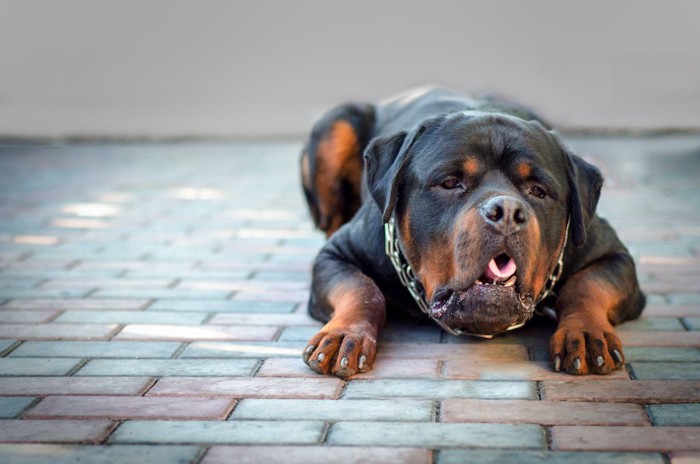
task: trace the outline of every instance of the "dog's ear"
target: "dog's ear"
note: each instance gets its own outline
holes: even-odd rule
[[[567,174],[570,191],[569,207],[570,211],[570,233],[575,246],[580,247],[585,243],[587,236],[587,229],[594,216],[603,183],[603,178],[599,169],[564,148],[567,165]]]
[[[403,131],[388,137],[378,137],[371,141],[364,153],[364,160],[368,186],[370,194],[382,212],[383,222],[386,223],[390,220],[396,205],[398,197],[398,188],[402,174],[408,162],[408,154],[415,141],[425,131],[425,126],[421,125],[409,132]]]

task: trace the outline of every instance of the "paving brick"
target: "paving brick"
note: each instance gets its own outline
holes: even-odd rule
[[[60,311],[24,311],[0,310],[0,324],[5,323],[42,323],[47,322],[54,318]]]
[[[700,304],[700,295],[695,293],[676,293],[667,295],[667,298],[670,303],[674,305],[696,305]]]
[[[195,265],[195,260],[171,261],[148,261],[144,260],[140,261],[116,260],[112,261],[101,258],[96,260],[84,260],[76,266],[75,270],[86,271],[106,271],[115,270],[121,272],[126,272],[142,270],[153,271],[173,271],[193,269]]]
[[[700,451],[700,432],[698,428],[692,427],[633,427],[571,426],[554,426],[552,430],[552,448],[560,450],[589,450],[612,451],[644,451],[657,452],[680,451]]]
[[[334,399],[339,397],[344,382],[339,379],[331,377],[305,378],[250,378],[204,377],[170,377],[159,380],[153,388],[148,392],[148,396],[223,396],[237,398],[290,398],[313,399]]]
[[[59,324],[50,323],[46,324],[10,324],[0,325],[0,338],[11,338],[19,340],[105,340],[109,338],[117,331],[118,327],[116,324]]]
[[[188,464],[194,461],[201,451],[199,446],[171,446],[121,445],[102,446],[84,445],[25,444],[0,444],[0,462],[28,464],[45,464],[49,455],[51,464],[72,464],[79,463],[102,464],[137,464],[166,463]]]
[[[670,464],[697,464],[700,460],[700,452],[673,452],[670,456]]]
[[[658,347],[625,347],[624,350],[626,361],[636,362],[700,362],[700,348],[680,348]]]
[[[642,314],[644,318],[647,316],[651,317],[655,316],[662,317],[700,317],[700,305],[681,305],[659,304],[654,304],[646,306]]]
[[[433,401],[417,400],[296,400],[274,399],[245,399],[238,404],[230,420],[250,419],[255,420],[321,420],[334,422],[339,421],[430,421],[433,413]]]
[[[216,325],[243,325],[264,326],[268,325],[281,326],[311,326],[315,327],[317,331],[322,325],[321,323],[304,314],[278,314],[251,313],[247,314],[216,314],[209,322],[209,324]]]
[[[182,358],[220,358],[224,359],[239,358],[249,358],[262,359],[270,357],[289,357],[300,359],[305,343],[297,342],[194,342],[189,345],[180,356]]]
[[[627,453],[591,452],[540,451],[526,450],[511,451],[507,450],[446,450],[440,452],[437,464],[456,464],[469,463],[492,464],[582,464],[598,463],[615,464],[665,464],[663,455],[651,453]]]
[[[542,401],[522,400],[447,399],[442,402],[440,410],[441,422],[528,423],[547,425],[648,425],[649,421],[643,408],[635,404]]]
[[[52,357],[61,357],[114,358],[170,358],[180,346],[180,342],[117,342],[113,341],[107,342],[59,341],[54,342],[44,341],[31,341],[24,343],[11,353],[9,357],[45,357],[49,352]]]
[[[176,279],[136,279],[116,278],[110,279],[102,277],[100,278],[88,278],[84,277],[79,279],[74,278],[66,279],[54,278],[42,284],[40,288],[109,288],[158,289],[166,288],[176,282]]]
[[[295,307],[295,303],[281,302],[255,301],[235,301],[193,300],[188,301],[168,300],[161,300],[155,302],[152,306],[148,308],[148,311],[187,311],[226,313],[291,313]]]
[[[170,324],[195,325],[203,323],[207,317],[207,313],[197,312],[171,312],[161,311],[157,312],[145,311],[66,311],[53,321],[56,323],[65,323],[130,324]],[[3,315],[0,310],[0,317]]]
[[[91,291],[88,289],[0,289],[0,300],[9,299],[29,299],[34,298],[38,299],[59,298],[79,298],[87,296]]]
[[[140,377],[46,377],[0,377],[0,395],[31,396],[74,395],[141,395],[152,382],[150,378]]]
[[[572,401],[625,402],[654,403],[684,403],[700,401],[700,381],[645,380],[627,381],[612,380],[605,382],[582,383],[553,381],[544,381],[543,386],[543,398],[549,400]]]
[[[691,404],[661,404],[648,406],[649,413],[655,425],[666,426],[700,426],[700,404],[695,403]]]
[[[293,291],[308,290],[309,286],[308,281],[281,281],[275,282],[273,286],[268,282],[260,282],[248,279],[235,281],[228,279],[222,280],[199,281],[185,280],[179,282],[176,288],[189,289],[223,290],[238,291],[245,291],[266,292],[271,290],[278,291]]]
[[[689,331],[683,332],[666,332],[655,331],[651,332],[620,332],[619,335],[623,346],[647,346],[670,347],[700,347],[700,332],[693,332]]]
[[[477,341],[463,337],[466,344],[424,344],[392,343],[380,344],[378,354],[382,356],[403,359],[434,359],[438,360],[465,359],[486,363],[491,362],[524,361],[528,360],[528,347],[503,344],[489,344],[490,340],[486,342]]]
[[[535,425],[488,424],[454,424],[423,422],[340,422],[332,425],[326,442],[332,445],[377,446],[411,446],[435,448],[469,447],[482,448],[542,448],[545,444],[543,429]]]
[[[270,290],[245,290],[243,291],[237,291],[232,298],[235,301],[243,302],[258,301],[263,301],[298,304],[306,302],[309,300],[309,291]]]
[[[0,358],[0,376],[56,376],[65,375],[78,365],[82,359],[58,358],[8,358]]]
[[[343,397],[347,399],[413,398],[430,399],[457,398],[529,399],[536,398],[535,382],[476,381],[403,379],[381,380],[354,380],[348,384]]]
[[[221,300],[225,300],[233,293],[228,291],[186,289],[133,289],[129,288],[119,289],[113,288],[111,289],[101,289],[90,295],[96,298],[126,298],[130,297],[142,299],[185,299],[200,300],[204,299]]]
[[[685,331],[685,328],[679,318],[669,317],[643,317],[636,320],[626,322],[616,327],[618,332],[637,331]]]
[[[527,361],[485,364],[480,362],[474,362],[468,359],[461,360],[451,360],[446,363],[445,377],[453,379],[486,380],[556,380],[577,382],[588,381],[599,381],[615,379],[629,379],[627,371],[619,370],[604,376],[575,377],[563,372],[555,372],[549,362],[535,362]]]
[[[339,464],[378,463],[432,464],[431,452],[427,449],[409,448],[357,447],[283,446],[214,446],[207,452],[201,464],[228,464],[232,462],[239,464],[257,464],[263,462],[269,464],[303,464],[319,462],[331,462]]]
[[[13,420],[0,420],[0,443],[79,443],[87,442],[98,443],[105,439],[113,426],[111,421],[103,420]]]
[[[272,444],[276,445],[293,444],[316,444],[320,442],[326,429],[325,423],[320,421],[179,421],[141,421],[135,420],[123,423],[110,437],[109,443],[166,443],[170,444],[187,443],[218,444]]]
[[[250,359],[240,359],[223,362],[218,360],[200,359],[96,359],[90,361],[74,375],[79,376],[149,376],[154,377],[177,376],[250,376],[258,364],[258,360]]]
[[[297,326],[287,327],[283,328],[282,332],[278,339],[280,341],[291,341],[306,342],[319,331],[321,325],[305,326]]]
[[[226,326],[201,326],[138,324],[131,324],[124,327],[113,339],[118,340],[162,340],[166,341],[173,340],[185,341],[208,340],[218,341],[227,340],[274,340],[278,332],[278,327]]]
[[[35,398],[19,397],[0,397],[0,418],[9,419],[17,417],[21,412],[34,402]]]
[[[93,396],[54,396],[45,398],[23,417],[30,419],[80,419],[103,418],[115,420],[138,419],[192,420],[220,420],[225,419],[236,402],[227,398],[177,398],[155,397]]]
[[[150,299],[61,299],[15,299],[0,308],[6,309],[19,310],[136,310],[141,310],[150,304]]]
[[[690,363],[686,362],[680,363],[652,362],[636,362],[629,364],[632,370],[636,379],[645,380],[657,379],[674,380],[700,380],[700,363]]]
[[[371,371],[364,374],[357,374],[351,378],[356,379],[395,378],[435,378],[439,377],[438,361],[425,359],[413,360],[397,359],[378,357]],[[267,358],[256,375],[260,377],[315,377],[319,375],[302,362],[301,356],[286,358]]]

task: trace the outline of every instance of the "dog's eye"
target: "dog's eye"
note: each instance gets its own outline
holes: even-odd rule
[[[530,189],[529,193],[534,196],[538,198],[542,199],[547,195],[546,191],[542,188],[538,186],[532,186]]]
[[[450,177],[446,179],[439,185],[444,189],[449,190],[458,188],[462,185],[459,179],[455,177]]]

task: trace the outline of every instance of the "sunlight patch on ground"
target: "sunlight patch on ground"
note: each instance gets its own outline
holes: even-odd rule
[[[181,187],[182,188],[177,188],[170,191],[170,196],[174,198],[186,200],[217,200],[225,198],[225,192],[219,189],[207,188]]]
[[[95,218],[104,217],[112,217],[118,215],[122,210],[120,207],[103,203],[80,203],[78,204],[70,204],[63,207],[61,211],[65,214],[69,214],[81,217],[91,217]]]

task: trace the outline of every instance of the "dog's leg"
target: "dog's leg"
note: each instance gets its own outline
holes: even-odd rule
[[[644,305],[644,296],[639,290],[632,258],[627,254],[622,252],[604,257],[571,276],[560,290],[556,305],[556,309],[559,319],[558,327],[550,342],[550,356],[555,370],[563,369],[572,374],[582,375],[590,373],[605,374],[624,365],[624,355],[621,344],[613,325],[638,316]]]
[[[301,162],[302,183],[307,202],[316,226],[330,237],[338,228],[351,219],[361,204],[361,183],[363,164],[362,156],[364,149],[371,139],[375,121],[375,109],[373,105],[346,104],[337,107],[327,113],[315,124],[308,141],[302,153]]]
[[[386,313],[385,299],[375,282],[338,254],[331,244],[321,251],[315,262],[309,312],[316,318],[327,322],[319,332],[311,338],[303,353],[303,360],[315,371],[322,374],[331,374],[341,377],[347,377],[370,370],[374,362],[378,335],[384,324]]]

